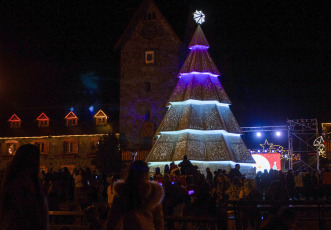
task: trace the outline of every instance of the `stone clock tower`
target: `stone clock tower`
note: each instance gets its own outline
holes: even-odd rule
[[[150,149],[152,145],[152,140],[155,132],[163,118],[167,109],[165,106],[170,95],[177,82],[177,74],[179,70],[179,55],[181,42],[169,24],[156,5],[153,0],[144,0],[138,9],[116,45],[115,48],[120,48],[121,55],[120,66],[121,71],[120,88],[120,132],[124,138],[128,148]]]

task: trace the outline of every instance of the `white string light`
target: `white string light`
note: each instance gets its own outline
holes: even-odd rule
[[[318,136],[320,137],[316,138],[313,144],[317,149],[318,154],[321,156],[326,158],[326,153],[325,155],[326,149],[324,144],[324,140],[322,136]]]

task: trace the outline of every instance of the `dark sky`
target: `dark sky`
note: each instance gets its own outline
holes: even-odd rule
[[[312,1],[248,1],[218,0],[202,1],[154,0],[157,4],[181,39],[184,39],[185,25],[191,9],[201,9],[207,16],[202,28],[211,46],[209,50],[211,55],[222,74],[220,80],[232,101],[231,109],[241,126],[276,125],[285,124],[287,119],[316,118],[321,122],[331,122],[330,38],[330,21],[328,15],[329,9],[326,5],[318,5]],[[116,1],[107,0],[89,1],[68,0],[46,1],[13,1],[3,1],[0,7],[1,22],[0,33],[0,109],[14,109],[25,107],[60,106],[99,103],[113,103],[118,101],[119,59],[119,52],[112,49],[122,33],[132,14],[141,1],[126,0]]]

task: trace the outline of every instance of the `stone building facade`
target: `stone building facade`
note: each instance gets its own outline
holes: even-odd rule
[[[0,142],[3,147],[1,150],[1,156],[0,169],[2,169],[6,166],[13,156],[16,149],[20,146],[26,144],[32,144],[43,143],[43,151],[41,155],[40,163],[41,169],[47,170],[53,168],[51,169],[57,170],[67,166],[71,170],[74,168],[82,168],[91,167],[91,162],[95,146],[99,139],[102,139],[103,134],[99,135],[83,135],[61,136],[52,136],[46,137],[42,136],[36,137],[31,137],[1,138]],[[64,143],[72,143],[75,149],[71,152],[65,150]],[[7,147],[8,143],[10,145],[15,145],[13,153],[9,152]]]
[[[65,116],[58,117],[59,114],[51,113],[42,113],[37,117],[32,118],[35,113],[29,110],[28,112],[24,112],[13,114],[7,122],[2,120],[0,125],[1,129],[0,134],[0,170],[3,170],[15,154],[16,150],[22,145],[27,144],[34,144],[40,149],[41,155],[40,164],[42,169],[47,170],[52,169],[57,170],[66,167],[71,171],[75,168],[84,168],[88,167],[93,168],[91,161],[101,139],[113,131],[107,115],[101,110],[94,114],[90,113],[86,117],[80,112],[81,117],[71,111]]]
[[[138,152],[137,159],[144,159],[152,146],[154,135],[167,110],[167,101],[177,82],[177,76],[180,66],[181,53],[183,44],[157,6],[153,0],[142,0],[142,3],[138,9],[114,48],[120,51],[120,112],[119,121],[111,125],[109,119],[105,124],[97,125],[95,115],[86,108],[82,111],[73,111],[77,118],[76,123],[71,123],[65,118],[71,118],[70,109],[53,111],[55,110],[34,111],[32,108],[27,111],[1,111],[0,118],[0,171],[4,168],[12,158],[19,146],[30,143],[38,145],[42,151],[41,158],[41,168],[48,170],[52,169],[57,170],[67,166],[69,169],[91,167],[91,163],[93,152],[98,141],[104,136],[114,132],[113,127],[119,126],[119,137],[121,141],[122,150],[124,151],[123,160],[130,160],[131,151],[130,146],[134,146]],[[101,108],[108,116],[112,111],[108,106]]]
[[[152,0],[144,0],[119,40],[115,48],[120,48],[120,70],[121,74],[120,83],[120,120],[119,125],[121,134],[129,145],[136,146],[137,143],[142,143],[139,148],[151,148],[153,136],[157,128],[165,114],[167,109],[166,105],[172,91],[176,84],[177,80],[176,76],[179,70],[180,63],[179,56],[181,44],[180,40],[158,8]]]

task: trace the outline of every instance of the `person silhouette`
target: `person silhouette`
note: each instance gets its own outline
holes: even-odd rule
[[[40,165],[40,150],[34,145],[28,144],[20,146],[6,170],[1,189],[0,200],[0,229],[3,230],[13,229],[18,230],[22,229],[26,230],[30,229],[49,230],[49,221],[47,200],[42,189],[39,177]]]
[[[163,230],[164,226],[163,213],[161,204],[164,194],[162,186],[157,183],[149,181],[149,169],[147,163],[143,161],[137,160],[131,164],[128,177],[125,181],[118,181],[114,183],[114,189],[115,195],[112,206],[109,212],[105,226],[105,229],[110,230],[116,229],[135,230]]]
[[[178,164],[178,165],[181,169],[181,175],[191,175],[192,170],[193,166],[191,162],[188,158],[187,155],[184,155],[183,157],[183,161]]]

